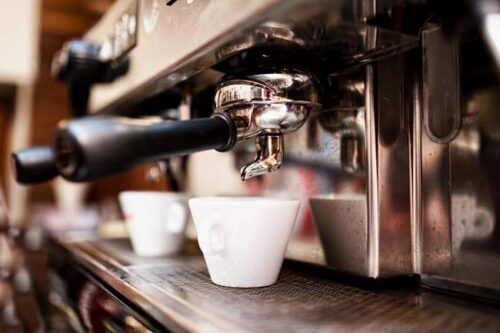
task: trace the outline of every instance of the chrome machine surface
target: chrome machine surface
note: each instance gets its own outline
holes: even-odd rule
[[[326,56],[329,48],[342,60],[331,67],[348,66],[363,63],[399,49],[412,47],[415,41],[410,37],[368,26],[363,21],[377,7],[386,8],[399,0],[385,0],[376,5],[374,1],[358,0],[329,1],[325,0],[302,1],[298,0],[281,1],[277,0],[237,0],[223,3],[205,0],[183,0],[166,2],[161,0],[120,0],[95,27],[86,34],[85,40],[101,46],[106,59],[117,59],[126,54],[131,61],[127,75],[109,85],[100,85],[92,91],[90,107],[92,111],[102,111],[135,99],[142,99],[171,87],[234,55],[258,46],[275,45],[284,48],[314,49]],[[369,34],[375,37],[368,45],[364,41]]]
[[[422,173],[420,193],[422,209],[421,223],[422,271],[425,281],[432,285],[477,293],[487,297],[498,297],[500,285],[500,235],[499,230],[500,206],[498,168],[500,161],[499,149],[500,121],[498,114],[498,105],[500,93],[500,85],[487,57],[481,62],[471,61],[471,52],[480,58],[481,52],[475,49],[470,40],[445,40],[437,30],[430,29],[423,35],[424,68],[423,89],[423,104],[419,116],[422,122],[420,151]],[[477,75],[483,70],[492,71],[489,75]]]

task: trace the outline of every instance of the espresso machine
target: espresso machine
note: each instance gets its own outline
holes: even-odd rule
[[[55,260],[60,273],[55,285],[63,285],[63,279],[82,281],[78,304],[99,298],[110,307],[98,309],[109,314],[115,307],[129,331],[138,327],[168,327],[173,330],[260,331],[272,327],[279,330],[382,329],[388,320],[394,330],[499,329],[498,308],[460,307],[465,298],[496,304],[500,299],[500,228],[495,220],[500,210],[496,166],[500,161],[500,117],[496,115],[500,92],[500,5],[499,1],[307,0],[244,0],[224,1],[192,0],[119,0],[81,40],[70,40],[54,58],[54,76],[68,84],[75,118],[61,122],[50,146],[26,149],[12,155],[17,179],[24,184],[45,181],[59,175],[73,182],[87,182],[116,174],[142,163],[184,156],[183,189],[195,196],[209,187],[212,194],[227,193],[300,197],[304,207],[286,253],[292,267],[284,271],[285,280],[269,292],[228,291],[208,285],[202,276],[203,265],[192,257],[171,259],[169,263],[146,262],[113,247],[112,241],[58,243],[57,248],[67,254]],[[351,282],[399,289],[401,278],[415,288],[459,295],[456,300],[420,294],[366,292],[351,286]],[[224,315],[230,299],[243,302],[229,319]],[[68,259],[85,268],[64,268]],[[288,321],[277,328],[270,316]],[[392,305],[400,306],[401,313],[392,315]],[[69,288],[57,298],[72,297]],[[299,292],[301,281],[311,289]],[[363,305],[369,308],[364,317],[359,314]],[[255,306],[269,297],[269,305]],[[450,323],[448,318],[457,316],[462,319]],[[335,285],[329,278],[348,283]],[[155,295],[155,287],[165,292]]]

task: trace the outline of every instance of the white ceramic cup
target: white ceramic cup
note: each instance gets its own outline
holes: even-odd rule
[[[215,284],[231,287],[261,287],[270,285],[276,282],[281,268],[289,238],[295,222],[301,201],[276,198],[239,197],[206,197],[190,199],[189,204],[197,233],[198,241],[206,262],[211,279]]]
[[[128,229],[134,251],[137,255],[151,257],[170,255],[174,254],[180,251],[185,237],[185,230],[187,222],[187,214],[186,199],[184,195],[171,193],[159,192],[129,191],[119,193],[119,197],[121,206],[126,219]]]

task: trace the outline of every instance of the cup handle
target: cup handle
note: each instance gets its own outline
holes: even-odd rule
[[[182,204],[178,203],[173,203],[168,207],[168,211],[167,218],[165,224],[166,230],[170,233],[178,234],[183,232],[186,224],[186,209]]]
[[[486,208],[481,206],[476,208],[475,220],[480,222],[474,229],[473,233],[473,237],[478,238],[484,238],[489,237],[492,233],[494,229],[495,223],[494,217],[493,217],[491,211]]]
[[[199,244],[202,251],[205,255],[220,255],[224,253],[226,248],[225,241],[221,227],[220,222],[216,219],[208,219],[198,226],[202,227],[201,228],[198,238]],[[206,237],[200,237],[200,234],[204,235]]]

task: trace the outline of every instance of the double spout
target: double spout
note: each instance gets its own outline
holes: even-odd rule
[[[256,146],[256,159],[241,169],[241,176],[243,180],[277,170],[282,165],[284,150],[284,134],[295,131],[303,125],[311,111],[320,108],[316,87],[311,77],[303,74],[261,74],[238,78],[230,78],[222,81],[218,86],[215,94],[214,113],[211,118],[194,119],[185,121],[166,121],[135,119],[111,116],[92,116],[61,123],[55,134],[52,149],[54,154],[46,154],[51,160],[42,163],[54,163],[58,174],[71,181],[89,181],[113,175],[131,168],[144,162],[211,149],[222,151],[228,151],[239,141],[254,139]],[[54,176],[53,168],[44,168],[52,172],[47,172],[46,179],[39,174],[42,169],[32,165],[29,150],[12,154],[18,181],[25,179],[48,180]],[[37,177],[30,177],[30,170],[38,172]]]
[[[240,177],[244,180],[278,170],[282,165],[284,153],[284,134],[295,131],[304,124],[311,111],[320,108],[316,87],[310,76],[302,74],[261,74],[239,79],[229,79],[221,83],[217,88],[215,96],[215,114],[225,113],[231,118],[237,129],[237,141],[247,140],[255,137],[256,157],[254,161],[242,168]]]

